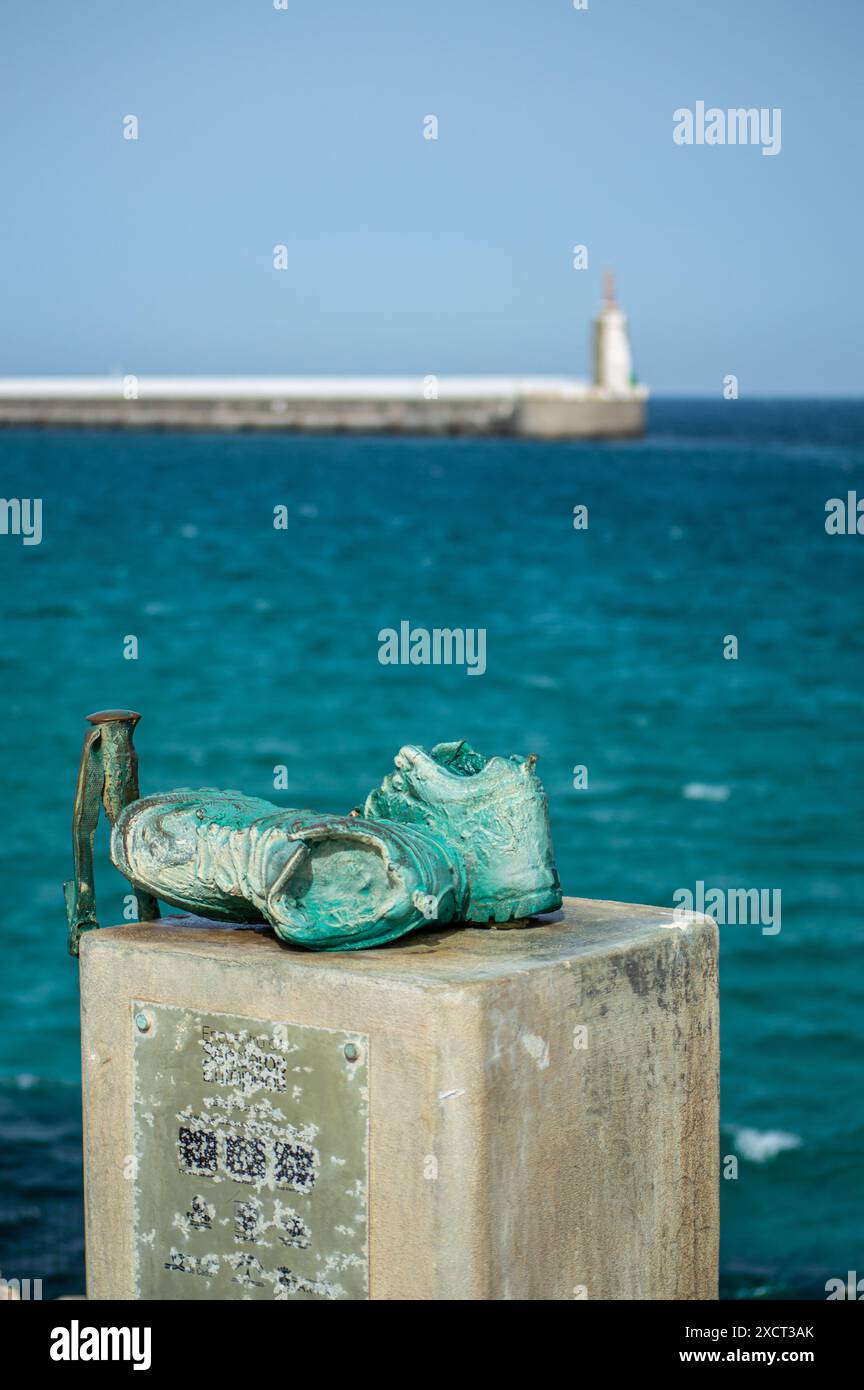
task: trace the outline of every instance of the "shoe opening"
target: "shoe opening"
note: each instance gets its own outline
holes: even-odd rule
[[[477,752],[464,740],[452,743],[440,743],[431,750],[431,757],[438,765],[457,776],[469,777],[479,774],[486,766],[488,761],[485,756]]]

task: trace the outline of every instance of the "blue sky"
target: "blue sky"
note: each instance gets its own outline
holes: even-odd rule
[[[727,372],[738,375],[741,394],[861,394],[862,86],[864,7],[856,0],[590,0],[587,12],[560,0],[289,0],[283,12],[271,0],[3,1],[0,19],[4,74],[0,90],[4,271],[0,300],[0,373],[587,372],[589,320],[600,299],[602,269],[615,268],[640,376],[659,392],[719,395]],[[672,139],[674,109],[707,105],[782,108],[782,151],[771,159],[753,147],[678,147]],[[139,140],[123,140],[122,121],[130,113],[140,118]],[[573,245],[588,246],[588,270],[572,270]],[[423,140],[423,118],[438,116],[439,140]],[[275,244],[288,246],[288,270],[273,270]]]

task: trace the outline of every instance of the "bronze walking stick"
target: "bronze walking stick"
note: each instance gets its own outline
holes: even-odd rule
[[[134,730],[141,716],[133,710],[107,710],[86,716],[92,727],[85,737],[80,764],[73,810],[73,847],[74,877],[63,885],[69,931],[68,942],[70,955],[78,956],[81,932],[97,929],[93,859],[94,839],[101,801],[112,828],[125,806],[139,799],[137,755],[133,743]],[[154,920],[160,916],[157,900],[148,893],[135,889],[139,920]]]

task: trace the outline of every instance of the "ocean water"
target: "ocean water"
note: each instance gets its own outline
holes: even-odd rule
[[[537,752],[566,892],[669,905],[677,888],[756,888],[782,891],[781,931],[737,924],[721,928],[723,1154],[737,1158],[738,1177],[722,1181],[724,1296],[823,1298],[826,1279],[863,1268],[861,1061],[864,763],[862,590],[864,537],[825,534],[825,500],[864,487],[864,403],[655,402],[644,441],[599,444],[447,439],[0,432],[0,495],[43,499],[43,543],[0,535],[3,835],[0,839],[0,1272],[44,1280],[46,1295],[83,1288],[77,968],[66,954],[61,884],[70,869],[69,818],[86,713],[121,705],[143,712],[137,738],[143,792],[190,784],[235,786],[289,804],[347,811],[378,782],[400,744],[466,738],[486,752]],[[377,632],[405,620],[414,626],[486,628],[487,671],[474,678],[458,667],[381,666]],[[103,832],[96,873],[101,921],[120,921],[125,884],[108,864]],[[289,791],[273,793],[273,768],[287,765]],[[573,507],[588,506],[588,530],[573,530]],[[273,507],[288,506],[288,529],[273,529]],[[588,767],[588,789],[573,789],[575,766]],[[723,659],[726,636],[738,637],[738,660]],[[126,637],[138,637],[138,660],[123,659]]]

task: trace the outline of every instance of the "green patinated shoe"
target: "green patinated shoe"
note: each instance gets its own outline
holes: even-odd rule
[[[396,771],[385,777],[380,788],[370,793],[365,806],[366,817],[429,829],[464,860],[468,878],[468,892],[462,919],[475,922],[504,922],[552,910],[561,905],[560,883],[554,860],[546,797],[535,771],[536,757],[485,758],[463,742],[438,744],[430,754],[416,746],[404,746],[395,758]]]
[[[284,810],[269,802],[232,791],[182,789],[133,801],[121,811],[111,835],[111,859],[133,886],[179,908],[216,920],[271,923],[282,939],[315,950],[365,949],[391,941],[424,925],[459,918],[466,893],[465,870],[458,853],[419,826],[318,814],[307,810]]]

